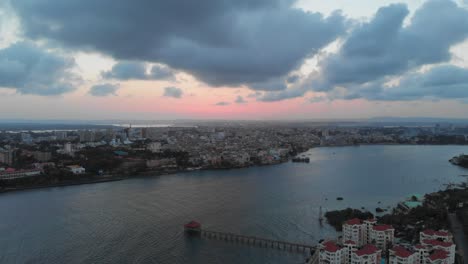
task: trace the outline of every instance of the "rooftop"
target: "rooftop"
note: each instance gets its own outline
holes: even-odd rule
[[[341,249],[341,247],[337,245],[337,244],[332,241],[328,241],[321,244],[324,245],[324,250],[328,252],[335,252]]]
[[[405,248],[401,246],[396,246],[392,248],[392,250],[396,256],[403,258],[408,258],[410,256],[414,254]]]
[[[368,244],[359,250],[355,252],[358,256],[369,255],[371,255],[376,253],[380,250],[375,246],[370,244]]]
[[[354,219],[347,220],[345,223],[345,224],[350,225],[358,225],[362,224],[362,220],[357,218],[352,218]]]
[[[390,225],[375,225],[374,227],[373,225],[373,230],[378,231],[382,231],[393,230],[394,228]]]
[[[443,250],[437,250],[433,252],[429,257],[430,260],[433,261],[438,260],[442,260],[448,258],[448,252],[447,252]]]

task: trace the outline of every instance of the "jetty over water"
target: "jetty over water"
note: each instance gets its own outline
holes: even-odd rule
[[[248,245],[269,248],[294,252],[303,253],[313,254],[315,252],[316,246],[309,245],[300,243],[295,243],[284,241],[277,240],[237,234],[228,232],[224,232],[207,230],[201,228],[201,224],[192,220],[189,224],[184,225],[186,233],[192,235],[197,235],[205,238],[212,239],[222,240],[223,241]]]

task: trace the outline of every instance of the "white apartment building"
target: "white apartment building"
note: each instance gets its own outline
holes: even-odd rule
[[[447,242],[449,242],[453,241],[453,237],[451,233],[446,230],[439,230],[437,231],[429,229],[423,230],[425,231],[420,232],[420,241],[427,240],[439,240]]]
[[[343,241],[352,241],[356,242],[357,246],[362,246],[364,243],[364,227],[365,227],[362,220],[357,218],[355,218],[345,222],[342,227],[343,233]]]
[[[430,254],[426,259],[426,264],[452,264],[455,262],[452,262],[448,253],[448,252],[441,250],[436,250]]]
[[[391,264],[415,264],[417,260],[417,253],[411,251],[403,247],[399,246],[396,246],[389,250],[389,259],[388,263]]]
[[[370,244],[366,245],[360,249],[352,253],[352,264],[380,264],[381,262],[381,250],[375,246]]]
[[[390,243],[393,244],[394,242],[394,231],[395,231],[393,227],[389,225],[374,225],[371,230],[370,235],[370,239],[369,243],[371,243],[375,245],[379,248],[385,251]]]
[[[342,247],[338,246],[335,242],[331,241],[326,241],[319,244],[319,264],[341,264],[342,262]]]
[[[449,263],[455,263],[455,257],[456,245],[452,242],[447,242],[439,240],[430,239],[426,239],[426,240],[421,241],[421,244],[429,249],[429,251],[443,251],[447,253],[449,259]]]

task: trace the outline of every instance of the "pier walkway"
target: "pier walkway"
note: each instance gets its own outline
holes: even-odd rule
[[[315,250],[315,246],[305,244],[289,242],[271,239],[262,238],[254,236],[248,236],[225,232],[213,231],[201,229],[200,232],[201,236],[206,238],[222,240],[230,242],[262,247],[267,247],[282,250],[287,250],[291,251],[313,253]]]
[[[306,253],[310,256],[315,252],[316,246],[306,244],[283,241],[273,239],[261,238],[260,237],[243,235],[227,232],[214,231],[203,229],[201,228],[201,224],[195,221],[192,221],[184,225],[185,231],[187,234],[192,235],[199,236],[203,238],[212,239],[222,240],[223,241],[261,247],[270,248],[274,249],[301,253],[299,252]]]

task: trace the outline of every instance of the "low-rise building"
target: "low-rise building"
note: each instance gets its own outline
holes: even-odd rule
[[[10,168],[7,169],[2,171],[0,171],[0,179],[3,180],[8,180],[22,178],[28,177],[37,176],[41,174],[41,170],[37,169],[25,170],[17,170]]]
[[[74,174],[84,174],[86,172],[85,168],[81,167],[83,166],[75,165],[71,165],[66,167]]]

